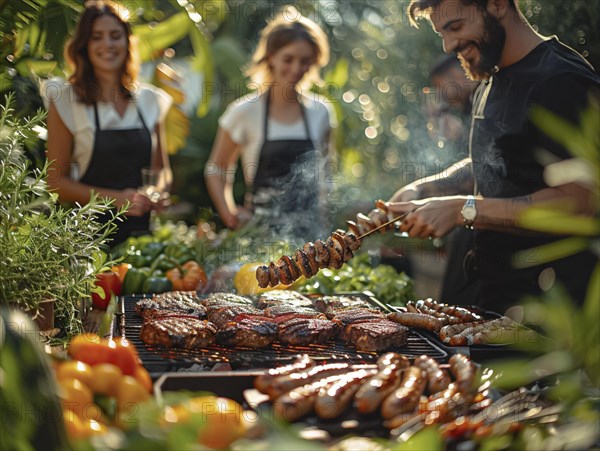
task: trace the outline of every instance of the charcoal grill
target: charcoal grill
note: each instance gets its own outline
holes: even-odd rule
[[[381,353],[358,351],[339,340],[333,340],[324,345],[296,346],[284,346],[276,342],[269,348],[259,349],[235,347],[231,348],[216,346],[193,350],[171,348],[169,349],[147,346],[140,337],[142,320],[135,312],[135,303],[146,296],[139,295],[121,297],[121,309],[118,320],[118,333],[135,345],[142,363],[154,379],[164,373],[189,370],[196,371],[208,370],[217,363],[227,363],[235,370],[245,370],[274,367],[291,363],[301,354],[307,354],[320,363],[328,363],[339,361],[358,363],[374,363]],[[407,346],[394,350],[412,359],[413,358],[425,354],[440,362],[445,362],[449,354],[419,332],[410,330]],[[373,301],[372,306],[379,308],[384,304]],[[373,299],[370,295],[364,299]]]

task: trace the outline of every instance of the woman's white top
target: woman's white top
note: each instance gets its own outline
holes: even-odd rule
[[[71,175],[76,180],[80,179],[86,172],[92,157],[95,131],[94,105],[87,105],[79,101],[72,85],[61,79],[52,79],[44,82],[41,88],[41,94],[48,109],[51,102],[55,107],[62,121],[73,136],[74,141],[72,159],[77,168]],[[157,124],[163,120],[172,103],[172,97],[161,89],[144,83],[138,83],[137,89],[134,94],[133,100],[129,102],[123,116],[120,116],[111,103],[98,101],[97,105],[99,125],[102,130],[135,129],[144,127],[138,115],[138,109],[152,134]],[[153,139],[153,153],[158,143]]]
[[[257,171],[261,148],[264,141],[264,120],[266,112],[266,99],[264,93],[253,92],[232,102],[227,108],[219,120],[219,126],[228,133],[234,142],[240,146],[240,157],[245,181],[247,185],[251,185]],[[313,144],[325,154],[329,145],[328,141],[330,129],[335,127],[335,115],[331,112],[332,108],[325,99],[315,94],[310,93],[309,95],[302,95],[300,100],[304,106],[306,119]],[[288,124],[279,122],[269,117],[268,140],[306,139],[306,132],[302,117],[295,122]],[[221,170],[208,161],[204,174]],[[235,166],[228,169],[228,174],[235,173]]]

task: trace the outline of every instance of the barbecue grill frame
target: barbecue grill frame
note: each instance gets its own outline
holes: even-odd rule
[[[359,351],[340,340],[334,340],[325,345],[312,345],[305,347],[284,346],[275,342],[271,347],[262,349],[234,348],[215,346],[200,350],[171,349],[150,347],[144,344],[139,334],[143,320],[135,313],[134,308],[136,302],[152,295],[131,295],[120,297],[118,310],[115,335],[124,336],[131,343],[135,345],[142,363],[155,381],[163,374],[170,372],[192,371],[201,372],[208,371],[214,365],[222,362],[229,363],[233,369],[246,370],[266,369],[292,363],[299,355],[307,354],[320,364],[335,362],[366,363],[375,363],[378,357],[386,351],[376,353]],[[409,329],[408,345],[404,348],[394,350],[412,359],[423,354],[429,355],[440,363],[446,363],[449,353],[417,330]],[[343,292],[331,296],[356,296],[364,298],[372,306],[387,312],[393,311],[390,307],[376,299],[371,292]],[[202,366],[194,370],[194,364]],[[318,295],[309,295],[312,299]]]

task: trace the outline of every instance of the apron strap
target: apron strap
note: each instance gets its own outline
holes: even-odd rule
[[[265,113],[263,127],[264,141],[268,141],[268,134],[269,118],[271,95],[271,89],[267,93]],[[311,137],[307,119],[305,109],[302,103],[298,99],[305,131],[306,135],[306,139],[312,143],[313,148],[315,147]]]
[[[97,108],[97,104],[95,101],[93,105],[94,106],[94,110],[95,124],[96,130],[101,130],[100,127],[98,113]]]

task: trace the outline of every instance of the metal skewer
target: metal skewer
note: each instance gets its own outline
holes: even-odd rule
[[[360,240],[367,236],[368,236],[398,221],[402,221],[410,212],[406,212],[399,216],[395,218],[394,219],[382,224],[379,226],[365,233],[358,237],[358,240]]]

